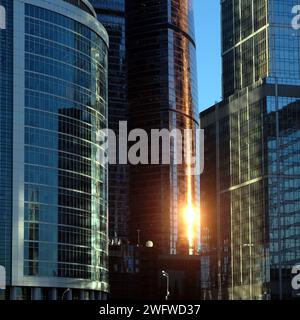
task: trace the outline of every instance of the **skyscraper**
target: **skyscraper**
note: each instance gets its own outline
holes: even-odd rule
[[[128,76],[129,125],[130,129],[140,128],[145,130],[150,135],[150,129],[195,129],[198,125],[197,87],[196,72],[196,50],[194,36],[193,2],[189,0],[180,1],[176,0],[168,1],[133,0],[126,2],[126,7]],[[197,176],[190,176],[185,174],[184,166],[177,166],[172,160],[170,164],[146,164],[132,165],[130,169],[130,238],[132,243],[138,243],[143,245],[149,240],[154,243],[154,249],[163,254],[198,254],[199,244],[199,216],[197,211],[195,219],[191,222],[187,217],[186,208],[190,201],[197,210],[199,206],[199,182]],[[171,156],[175,151],[175,145],[171,143]],[[191,235],[187,232],[191,227]]]
[[[300,161],[299,126],[299,47],[300,33],[292,27],[292,8],[298,1],[259,0],[255,1],[226,0],[221,2],[222,12],[223,101],[201,113],[201,127],[205,129],[205,168],[201,183],[202,243],[203,255],[202,264],[203,270],[210,270],[202,278],[203,295],[208,298],[231,299],[289,299],[297,296],[291,284],[293,266],[299,263],[300,255],[300,240],[299,165]]]
[[[108,127],[118,134],[120,121],[128,121],[127,83],[126,47],[125,22],[125,0],[92,0],[91,3],[94,7],[99,20],[104,26],[108,33],[110,41],[109,54],[108,58],[109,68],[108,74],[109,78],[108,95]],[[129,171],[127,165],[109,165],[109,236],[112,240],[116,239],[127,240],[128,236],[129,206]]]
[[[182,4],[176,1],[171,4],[166,1],[156,1],[92,0],[98,18],[105,27],[110,37],[109,60],[109,90],[108,103],[109,107],[108,118],[109,128],[119,135],[119,121],[128,121],[130,129],[140,128],[148,131],[152,129],[197,128],[195,49],[193,29],[193,18],[192,3],[187,1]],[[173,165],[128,166],[124,164],[109,165],[109,229],[110,239],[114,240],[110,249],[110,281],[112,298],[133,298],[140,299],[142,292],[145,299],[156,298],[165,294],[161,288],[165,285],[160,269],[168,262],[176,283],[177,297],[183,293],[183,288],[189,281],[196,283],[189,293],[195,296],[199,291],[199,281],[195,280],[199,275],[199,259],[181,259],[169,257],[170,253],[187,255],[192,252],[198,254],[199,226],[196,221],[192,227],[195,237],[188,244],[187,225],[185,214],[187,198],[193,199],[194,208],[199,208],[199,191],[198,180],[191,177],[189,184],[182,167]],[[144,248],[147,240],[153,240],[154,248]],[[157,60],[152,74],[150,62]],[[154,36],[146,33],[142,30],[154,30]],[[162,89],[146,92],[145,87]],[[146,272],[150,276],[145,276],[146,265],[153,266]],[[195,270],[195,278],[191,276],[191,269]],[[158,27],[156,18],[162,19]],[[169,26],[162,24],[170,20]],[[159,44],[162,33],[164,40]],[[156,113],[159,107],[162,114]],[[158,253],[166,254],[163,258]],[[189,189],[190,197],[186,196]],[[179,198],[180,206],[176,205]],[[182,267],[188,265],[189,269]]]
[[[5,266],[7,274],[7,287],[5,294],[7,299],[104,299],[108,293],[107,231],[107,168],[99,162],[98,154],[100,150],[96,137],[97,131],[107,126],[107,64],[108,36],[103,26],[97,21],[95,11],[88,1],[55,0],[51,1],[38,0],[12,1],[1,0],[0,4],[5,7],[7,14],[7,28],[0,31],[1,42],[0,57],[1,140],[0,201],[1,206],[0,225],[0,264]]]

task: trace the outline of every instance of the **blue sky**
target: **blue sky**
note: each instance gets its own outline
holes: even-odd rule
[[[195,12],[195,20],[197,43],[198,76],[199,96],[199,107],[200,111],[212,105],[221,98],[221,73],[220,24],[220,15],[219,0],[194,0]]]

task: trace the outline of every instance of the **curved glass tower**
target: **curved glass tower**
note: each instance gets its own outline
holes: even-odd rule
[[[5,266],[7,271],[6,299],[104,299],[108,291],[107,242],[107,168],[99,162],[100,147],[96,139],[97,131],[107,126],[107,66],[108,36],[103,26],[97,21],[95,12],[88,1],[53,0],[49,2],[44,0],[6,1],[0,2],[7,10],[7,30],[1,30],[1,44],[0,56],[7,62],[0,70],[1,124],[1,199],[0,264]]]
[[[148,132],[152,129],[181,129],[194,129],[198,127],[196,64],[196,49],[194,37],[194,27],[193,0],[175,0],[155,1],[151,0],[137,1],[126,1],[127,30],[128,82],[128,89],[130,124],[130,129],[141,128]],[[130,174],[130,217],[131,241],[136,242],[138,237],[143,245],[149,240],[153,241],[158,252],[165,254],[197,254],[199,247],[199,214],[194,220],[192,226],[188,226],[189,221],[186,215],[186,206],[190,201],[196,210],[199,208],[199,184],[198,177],[186,175],[184,166],[173,164],[167,165],[146,165],[132,166]],[[171,156],[175,153],[174,143],[171,147]],[[195,144],[190,148],[194,154]],[[189,237],[188,228],[194,236]]]

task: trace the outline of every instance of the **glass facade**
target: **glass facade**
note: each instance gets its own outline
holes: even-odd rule
[[[299,150],[298,136],[299,128],[299,87],[265,84],[247,91],[241,92],[238,97],[232,97],[230,101],[226,100],[201,114],[201,123],[205,131],[205,171],[201,179],[202,245],[202,253],[210,271],[203,284],[203,298],[241,299],[290,299],[295,297],[291,284],[291,268],[298,263],[300,258],[299,245]]]
[[[78,7],[79,8],[88,13],[92,15],[94,15],[94,11],[92,9],[91,5],[85,0],[62,0],[64,1]]]
[[[6,30],[0,30],[0,116],[0,199],[1,208],[0,221],[0,265],[5,266],[7,274],[7,280],[8,286],[11,282],[11,248],[9,244],[11,243],[12,200],[12,158],[13,112],[13,62],[12,58],[13,54],[13,23],[13,3],[9,0],[1,0],[0,5],[6,9]],[[0,299],[2,298],[3,290],[0,294]]]
[[[300,211],[300,186],[299,182],[300,176],[299,165],[300,161],[299,156],[300,152],[299,145],[299,108],[300,98],[298,93],[287,92],[284,96],[267,97],[267,103],[268,111],[266,116],[267,138],[266,146],[268,178],[268,187],[267,191],[269,200],[268,205],[269,214],[268,218],[269,230],[269,248],[271,292],[275,298],[282,298],[286,299],[294,297],[296,293],[291,289],[291,270],[300,260],[300,231],[299,227]],[[295,90],[299,92],[299,87]]]
[[[269,77],[268,82],[273,83],[277,82],[280,84],[285,84],[300,85],[300,54],[298,49],[300,40],[300,33],[292,28],[292,20],[295,15],[291,13],[294,6],[300,4],[295,0],[287,0],[283,1],[277,0],[269,0],[269,10],[270,32],[268,42],[269,42],[270,68]]]
[[[196,51],[194,37],[193,4],[190,0],[180,1],[173,0],[163,1],[126,1],[127,27],[128,86],[130,129],[141,128],[150,133],[150,129],[178,129],[197,128],[198,124],[197,88],[196,71]],[[185,168],[171,163],[171,165],[142,165],[132,166],[130,170],[130,238],[133,244],[139,241],[143,244],[150,240],[154,242],[154,247],[160,252],[166,254],[189,254],[189,248],[193,253],[197,255],[199,247],[199,228],[197,220],[195,228],[195,237],[190,249],[188,243],[184,212],[189,190],[194,206],[198,209],[199,201],[199,184],[198,177],[187,178]],[[171,153],[174,154],[174,145],[171,145]]]
[[[225,100],[201,114],[201,125],[205,130],[205,171],[201,179],[202,231],[202,245],[204,261],[210,272],[203,287],[204,297],[238,299],[291,299],[296,297],[291,285],[292,267],[300,262],[299,243],[299,156],[298,133],[299,86],[298,57],[300,33],[292,28],[292,8],[298,1],[234,1],[228,0],[222,2],[223,44],[223,89]],[[256,45],[256,38],[262,39],[261,45]],[[250,47],[250,53],[244,52],[245,47]]]
[[[14,138],[24,132],[18,153],[24,157],[24,163],[17,169],[24,174],[24,186],[20,187],[18,178],[14,177],[14,189],[23,190],[23,194],[15,195],[17,203],[21,203],[17,212],[17,221],[19,233],[23,235],[23,261],[12,260],[13,270],[18,263],[22,268],[23,278],[19,273],[11,292],[11,299],[60,299],[64,289],[69,288],[68,299],[84,298],[88,294],[90,298],[100,298],[100,292],[108,292],[107,179],[107,167],[99,161],[100,146],[96,139],[98,130],[107,127],[107,56],[108,48],[103,27],[85,11],[59,1],[62,11],[54,9],[52,3],[43,7],[44,1],[37,1],[33,4],[24,2],[15,4],[21,12],[24,25],[19,26],[18,36],[23,38],[24,52],[15,58],[16,64],[14,73],[11,69],[10,75],[18,75],[24,91],[24,98],[17,97],[22,103],[13,107],[12,99],[6,99],[11,105],[10,110],[18,108],[24,116],[24,128],[14,127]],[[1,117],[5,116],[9,125],[9,118],[1,104]],[[6,171],[3,163],[1,158],[1,172]],[[5,187],[12,193],[11,186],[8,182]],[[84,24],[88,17],[93,22]],[[20,64],[24,66],[24,70],[17,69]],[[9,193],[5,199],[9,203]],[[10,155],[8,148],[5,156]]]
[[[223,72],[223,94],[224,98],[229,96],[259,80],[268,76],[269,72],[268,36],[269,32],[268,8],[269,0],[226,0],[221,2],[222,10],[222,50]]]
[[[95,9],[99,20],[104,26],[108,33],[110,41],[109,54],[108,60],[109,68],[108,74],[109,78],[108,95],[108,127],[113,130],[118,136],[119,128],[119,121],[128,121],[127,84],[126,44],[125,23],[125,0],[93,0],[91,2]],[[109,235],[110,239],[121,239],[126,241],[128,237],[129,205],[129,171],[127,165],[109,165]]]
[[[293,6],[299,4],[294,0],[289,0],[285,1],[277,0],[227,0],[222,2],[222,47],[223,69],[223,96],[225,98],[245,88],[255,82],[268,77],[268,81],[272,83],[276,82],[288,84],[295,84],[299,85],[299,50],[291,50],[298,47],[299,41],[299,34],[291,27],[293,16],[291,13]]]

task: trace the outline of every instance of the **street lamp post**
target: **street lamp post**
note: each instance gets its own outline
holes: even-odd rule
[[[170,290],[169,274],[165,271],[163,269],[162,273],[163,277],[165,277],[167,281],[167,286],[165,300],[169,300],[170,293],[169,288]]]
[[[137,247],[141,246],[140,245],[140,234],[141,230],[139,229],[135,231],[137,231]]]
[[[64,298],[65,294],[69,292],[70,290],[70,288],[68,288],[63,292],[62,296],[62,300],[64,300]]]

